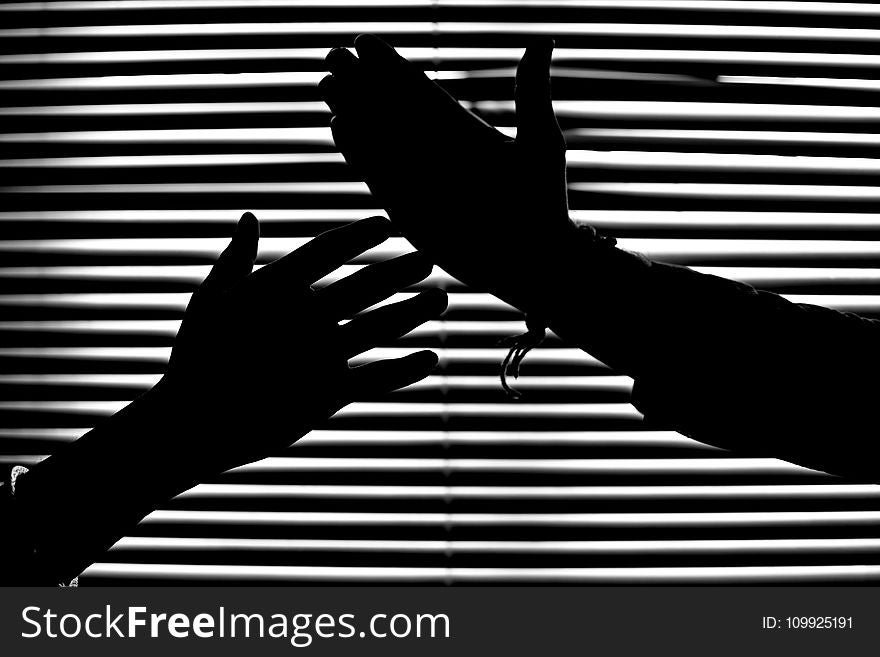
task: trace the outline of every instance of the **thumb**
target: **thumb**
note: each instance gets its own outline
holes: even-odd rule
[[[246,212],[242,216],[236,227],[229,244],[220,255],[202,285],[202,289],[214,292],[225,290],[245,278],[252,270],[256,259],[259,236],[259,223],[252,213]]]
[[[528,47],[517,69],[516,78],[515,96],[517,127],[517,142],[529,148],[543,149],[564,146],[562,135],[553,110],[551,92],[550,66],[554,44],[553,38],[546,37]]]

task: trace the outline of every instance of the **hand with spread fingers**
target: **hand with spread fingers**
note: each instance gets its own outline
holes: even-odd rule
[[[372,35],[360,35],[355,41],[357,56],[342,47],[329,52],[326,61],[331,73],[320,82],[320,91],[332,112],[331,127],[338,148],[389,213],[393,222],[418,249],[463,282],[483,288],[520,307],[528,306],[528,295],[539,294],[542,268],[553,261],[555,251],[569,239],[574,227],[568,216],[565,169],[565,143],[552,109],[549,71],[553,42],[549,37],[528,48],[518,68],[516,82],[517,137],[512,140],[477,117],[383,41]]]
[[[356,398],[395,390],[425,378],[438,362],[430,350],[350,368],[347,360],[372,348],[387,345],[445,310],[446,294],[433,288],[403,301],[372,307],[428,276],[432,266],[421,254],[413,253],[368,266],[315,291],[312,284],[388,238],[391,224],[382,217],[372,217],[323,234],[295,251],[254,272],[260,228],[253,214],[244,214],[231,241],[188,304],[166,373],[156,386],[97,427],[18,478],[17,509],[27,523],[13,549],[22,568],[12,575],[13,581],[30,584],[69,581],[147,515],[174,496],[233,467],[252,462],[288,446]]]
[[[178,445],[193,456],[193,467],[218,471],[262,457],[271,450],[286,446],[359,396],[392,391],[424,378],[438,362],[430,350],[350,368],[348,360],[374,347],[387,345],[428,320],[437,317],[446,308],[446,294],[433,288],[406,300],[358,314],[428,276],[432,266],[421,254],[412,253],[366,267],[317,291],[311,285],[349,261],[388,239],[391,226],[387,219],[375,216],[323,234],[292,253],[252,273],[259,235],[257,219],[245,213],[232,240],[190,302],[161,387],[167,397],[183,401],[187,413],[201,425],[212,427],[206,444],[201,444],[197,435]]]

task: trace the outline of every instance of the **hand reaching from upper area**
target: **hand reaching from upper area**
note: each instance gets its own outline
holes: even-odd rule
[[[259,235],[257,219],[245,213],[230,243],[190,302],[163,381],[164,398],[178,400],[181,414],[194,423],[195,430],[175,441],[175,454],[183,453],[184,467],[210,474],[260,458],[293,442],[360,395],[392,391],[424,378],[436,364],[436,356],[428,351],[351,368],[346,361],[366,350],[389,343],[444,311],[447,303],[444,292],[430,289],[412,298],[372,310],[340,326],[339,322],[426,278],[432,265],[417,252],[369,266],[316,291],[311,285],[361,253],[387,240],[391,226],[387,219],[377,216],[325,233],[294,252],[252,273]]]
[[[554,43],[549,38],[527,49],[516,73],[517,138],[512,140],[477,117],[376,36],[362,35],[355,40],[358,57],[345,49],[334,49],[326,58],[331,74],[323,79],[319,87],[333,114],[331,124],[337,147],[366,182],[402,233],[420,250],[461,281],[488,290],[524,309],[539,287],[541,270],[551,263],[560,244],[564,244],[573,227],[568,215],[565,172],[565,144],[551,104],[549,67]]]

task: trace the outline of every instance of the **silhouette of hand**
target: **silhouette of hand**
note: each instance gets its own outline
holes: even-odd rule
[[[193,423],[190,431],[173,446],[178,470],[200,478],[265,456],[272,450],[289,445],[363,393],[375,394],[394,390],[424,378],[438,362],[430,350],[350,368],[347,360],[373,347],[385,345],[444,311],[447,297],[441,290],[428,290],[412,298],[372,310],[342,325],[338,323],[428,276],[432,265],[421,254],[413,253],[364,268],[317,291],[309,286],[351,259],[386,240],[392,225],[383,217],[373,217],[320,235],[298,250],[252,273],[259,236],[259,224],[251,213],[244,214],[231,241],[192,298],[173,349],[168,371],[160,385],[163,400],[173,399],[178,415]]]
[[[552,261],[559,245],[565,243],[573,226],[568,215],[565,172],[565,144],[551,104],[549,67],[554,44],[550,38],[528,48],[516,72],[517,139],[510,139],[461,106],[456,100],[376,36],[362,34],[355,42],[358,58],[346,49],[331,50],[326,59],[330,73],[319,86],[333,114],[331,125],[338,149],[365,180],[403,234],[418,248],[448,272],[468,284],[484,288],[521,307],[537,289],[539,271]]]

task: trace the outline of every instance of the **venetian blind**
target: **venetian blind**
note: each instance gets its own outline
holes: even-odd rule
[[[878,176],[880,6],[858,3],[582,0],[507,1],[62,0],[0,4],[0,185],[0,460],[32,464],[121,407],[158,380],[188,297],[224,245],[241,211],[252,210],[264,224],[259,263],[269,262],[324,230],[379,211],[335,150],[317,89],[326,52],[365,31],[382,35],[491,123],[513,130],[512,77],[528,34],[554,35],[554,102],[567,139],[572,215],[618,238],[623,247],[779,292],[793,299],[875,315],[880,307],[880,190]],[[404,391],[352,405],[290,449],[196,487],[155,512],[84,574],[83,583],[153,582],[626,583],[863,582],[880,578],[880,487],[848,483],[776,460],[748,458],[704,446],[645,422],[629,402],[632,381],[553,339],[527,357],[519,385],[525,399],[511,403],[499,387],[500,338],[521,331],[521,316],[511,308],[436,271],[427,284],[444,286],[451,295],[447,314],[367,357],[432,347],[442,358],[436,374]],[[397,238],[342,271],[410,248]]]

